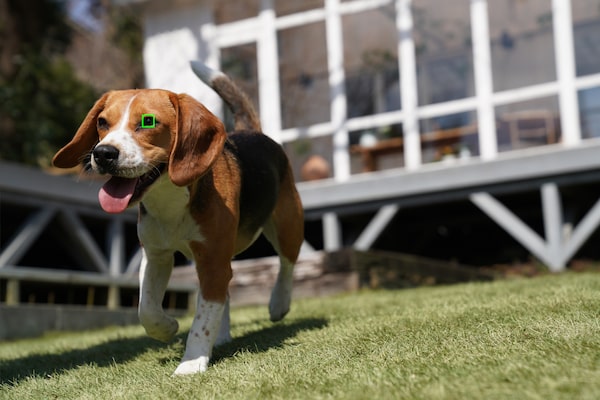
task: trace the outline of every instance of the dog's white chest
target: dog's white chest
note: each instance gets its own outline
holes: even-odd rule
[[[199,226],[190,213],[188,208],[189,194],[187,188],[174,186],[167,178],[162,177],[145,196],[142,202],[142,209],[138,227],[138,235],[145,248],[167,249],[182,251],[186,256],[190,256],[188,244],[189,241],[203,241],[203,236]]]

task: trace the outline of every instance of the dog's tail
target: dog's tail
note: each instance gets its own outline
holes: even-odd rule
[[[193,61],[190,63],[193,71],[200,79],[214,90],[227,104],[233,113],[235,130],[248,130],[260,132],[261,128],[260,120],[256,112],[252,103],[245,93],[223,72],[214,70],[202,63],[197,61]]]

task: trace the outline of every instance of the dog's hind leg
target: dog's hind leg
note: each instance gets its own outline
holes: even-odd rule
[[[169,252],[154,252],[150,254],[143,248],[143,256],[140,271],[140,296],[138,310],[138,316],[148,335],[151,337],[164,342],[170,341],[174,336],[178,329],[178,322],[170,316],[166,315],[162,307],[162,303],[172,270],[173,266],[173,255]]]
[[[299,251],[304,239],[304,229],[303,212],[299,196],[295,188],[291,171],[288,171],[288,175],[282,183],[275,209],[264,228],[263,233],[279,255],[280,267],[275,285],[272,291],[269,306],[270,320],[279,321],[289,312],[291,301],[293,278],[293,269],[298,257]]]

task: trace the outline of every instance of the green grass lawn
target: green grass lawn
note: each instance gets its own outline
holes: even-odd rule
[[[253,399],[364,399],[600,399],[600,273],[568,273],[533,278],[394,291],[369,291],[333,297],[296,301],[289,316],[281,323],[271,324],[265,307],[236,309],[232,313],[232,343],[216,349],[209,371],[196,376],[170,377],[178,363],[191,319],[182,319],[183,332],[174,343],[165,345],[147,338],[139,326],[107,329],[82,333],[55,333],[42,338],[0,343],[0,399],[188,399],[192,398]]]

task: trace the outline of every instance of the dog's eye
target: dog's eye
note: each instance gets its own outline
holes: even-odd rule
[[[108,123],[105,118],[99,117],[97,121],[97,126],[99,130],[104,130],[108,128]]]
[[[153,117],[153,119],[150,119],[142,118],[142,121],[136,125],[135,130],[137,132],[141,130],[143,127],[143,129],[156,128],[160,123],[158,120]]]

